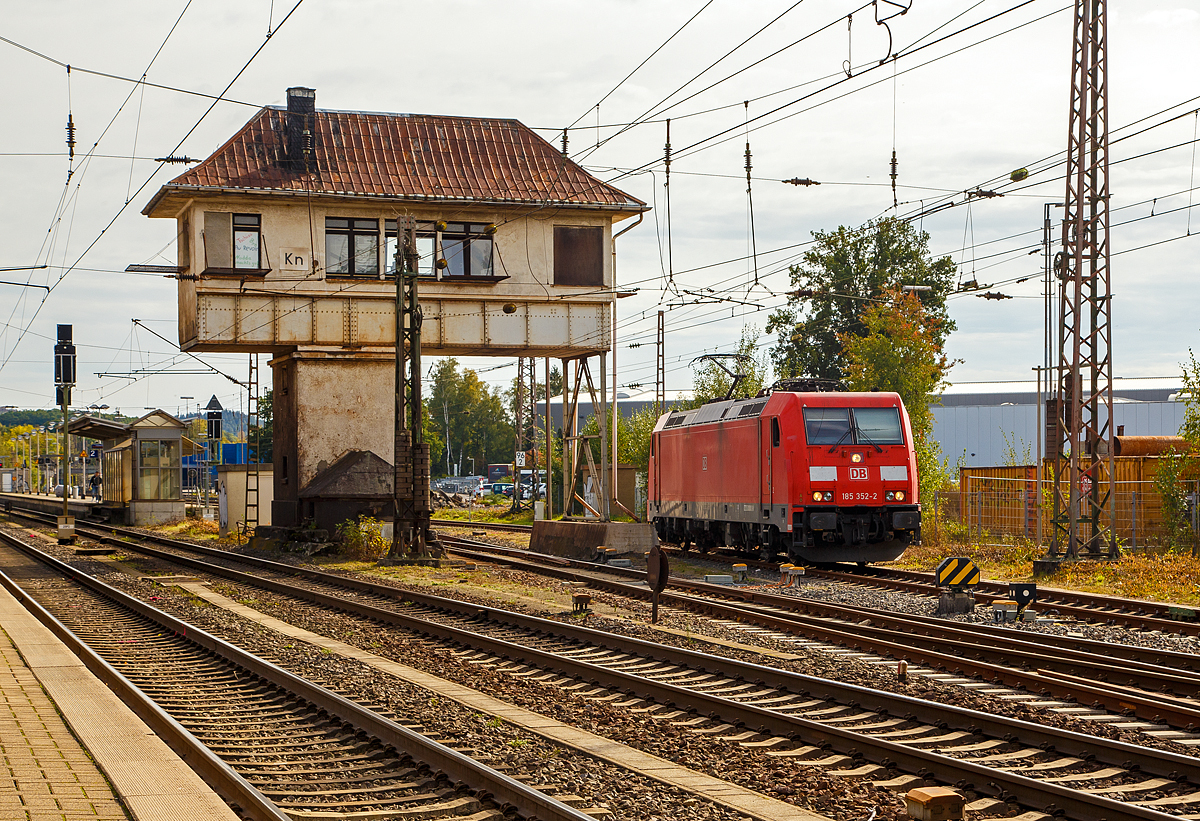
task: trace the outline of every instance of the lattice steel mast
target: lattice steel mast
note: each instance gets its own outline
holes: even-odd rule
[[[1113,491],[1111,296],[1109,258],[1109,150],[1107,126],[1108,98],[1105,0],[1076,0],[1066,178],[1066,212],[1063,224],[1060,304],[1057,424],[1058,444],[1055,455],[1054,531],[1050,557],[1117,556],[1115,527],[1116,501]]]

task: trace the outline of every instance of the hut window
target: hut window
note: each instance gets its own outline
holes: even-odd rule
[[[176,440],[142,440],[138,442],[139,498],[144,500],[181,498],[180,488],[181,472],[181,442]]]

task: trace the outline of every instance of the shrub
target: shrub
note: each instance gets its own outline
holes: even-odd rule
[[[336,529],[341,545],[341,552],[350,558],[362,560],[375,560],[383,556],[390,546],[382,534],[382,524],[379,520],[363,515],[356,520],[347,520],[338,525]]]

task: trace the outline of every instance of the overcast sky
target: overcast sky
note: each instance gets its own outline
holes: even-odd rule
[[[691,387],[690,360],[704,352],[731,351],[746,324],[761,328],[789,285],[786,271],[814,232],[956,202],[920,221],[935,253],[952,255],[962,275],[1015,298],[996,302],[962,293],[951,302],[958,330],[949,341],[955,383],[1026,378],[1042,360],[1041,239],[1043,203],[1063,200],[1060,165],[1018,184],[1005,183],[1012,169],[1049,167],[1066,145],[1071,13],[1066,0],[912,0],[911,10],[881,26],[856,0],[635,2],[304,2],[283,22],[295,0],[9,3],[0,35],[44,57],[0,41],[3,117],[0,267],[48,265],[44,270],[0,272],[0,279],[54,288],[0,286],[0,405],[47,407],[52,403],[52,349],[56,323],[73,323],[80,359],[76,405],[105,404],[136,414],[148,406],[179,412],[214,393],[232,409],[245,403],[234,384],[177,351],[175,281],[121,272],[129,263],[175,263],[174,225],[140,216],[141,207],[182,167],[154,162],[170,153],[207,158],[264,104],[284,104],[287,86],[314,86],[320,108],[517,118],[553,141],[572,123],[570,155],[590,170],[658,208],[619,241],[618,278],[641,291],[619,302],[618,381],[653,388],[655,314],[666,308],[668,389]],[[1114,374],[1123,377],[1171,375],[1200,339],[1200,237],[1200,196],[1193,196],[1199,81],[1193,64],[1200,35],[1200,3],[1117,0],[1109,4],[1112,160]],[[677,287],[734,301],[714,303],[664,294],[667,233],[661,161],[666,117],[672,117],[671,248]],[[753,160],[754,233],[749,230],[744,161],[747,115]],[[244,379],[246,356],[204,354],[210,366]],[[894,145],[899,163],[898,207],[894,207],[887,168]],[[77,127],[76,160],[69,162],[64,143],[68,111]],[[979,186],[1007,194],[965,205],[963,192]],[[250,60],[221,103],[149,84],[218,96]],[[695,18],[629,79],[621,81],[695,14]],[[512,379],[512,366],[485,373],[496,384]],[[806,189],[780,183],[797,176],[822,182]],[[468,363],[480,369],[512,360],[475,358]],[[136,79],[146,73],[147,86],[85,72]]]

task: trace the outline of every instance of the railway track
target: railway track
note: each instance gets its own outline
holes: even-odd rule
[[[1038,585],[1038,598],[1034,609],[1086,621],[1196,636],[1200,636],[1200,609],[1157,602],[1056,588]],[[877,566],[838,565],[833,567],[806,567],[806,575],[849,584],[934,597],[941,592],[934,573]],[[778,563],[721,551],[685,551],[674,545],[662,545],[663,549],[675,556],[695,556],[706,560],[729,564],[743,563],[753,568],[777,571]],[[1009,598],[1008,583],[984,580],[974,588],[976,598],[983,603]],[[463,525],[481,529],[532,531],[528,525],[485,524]],[[441,526],[461,526],[457,523],[442,522]]]
[[[503,819],[512,811],[529,818],[587,821],[589,816],[513,779],[464,754],[273,665],[76,570],[5,532],[0,539],[17,552],[0,552],[1,582],[111,682],[128,703],[187,753],[189,762],[201,757],[210,763],[204,775],[249,818],[300,821],[311,819],[389,817]]]
[[[1200,658],[1192,654],[1047,634],[1021,633],[1007,628],[970,624],[819,601],[755,589],[735,588],[674,579],[660,599],[664,604],[734,623],[746,623],[780,632],[782,638],[797,634],[825,643],[907,662],[918,662],[933,669],[1102,708],[1118,715],[1135,715],[1147,721],[1189,729],[1200,726]],[[445,542],[456,552],[482,561],[499,551],[510,564],[623,595],[649,599],[648,589],[612,580],[612,573],[631,580],[643,578],[641,571],[606,567],[560,559],[548,567],[516,551],[449,537]]]
[[[184,544],[165,549],[121,541],[121,547],[280,595],[306,600],[315,608],[336,608],[455,647],[462,658],[513,676],[537,677],[588,698],[639,711],[688,732],[759,750],[766,756],[798,758],[843,777],[871,778],[880,785],[899,786],[927,779],[959,785],[986,796],[974,808],[979,818],[1003,813],[1007,799],[1033,810],[1083,819],[1162,818],[1162,809],[1200,808],[1200,760],[1188,756],[818,678],[459,601],[398,590],[388,586],[270,563]],[[230,564],[255,567],[255,574],[231,568]],[[192,557],[198,554],[220,561],[222,566]]]

